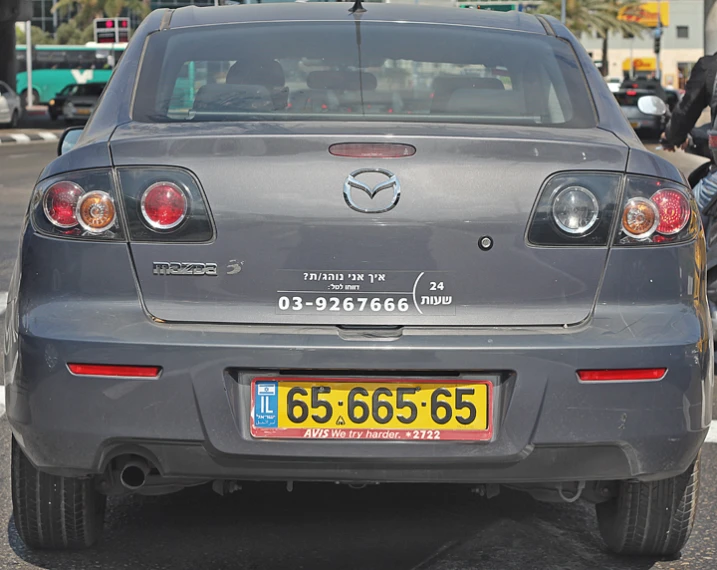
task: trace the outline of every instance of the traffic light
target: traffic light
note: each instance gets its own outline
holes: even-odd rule
[[[94,20],[94,35],[96,43],[124,43],[129,41],[130,29],[130,22],[129,18],[98,18]]]
[[[655,54],[659,54],[661,49],[661,43],[662,29],[660,28],[656,28],[654,34],[654,52]]]
[[[96,43],[117,43],[115,28],[115,23],[114,19],[106,18],[98,18],[94,20],[94,39]]]
[[[125,43],[129,41],[130,29],[130,23],[129,18],[117,18],[117,25],[118,23],[117,32],[117,38],[119,43]]]

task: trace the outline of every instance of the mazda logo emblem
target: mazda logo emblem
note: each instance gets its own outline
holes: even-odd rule
[[[392,209],[398,204],[400,197],[400,185],[398,180],[392,172],[382,168],[361,168],[350,173],[344,184],[344,197],[346,202],[349,207],[358,212],[374,214],[386,212]],[[362,208],[355,203],[352,196],[352,189],[358,189],[365,192],[372,200],[380,191],[393,188],[393,195],[388,205],[380,208]],[[372,187],[356,178],[367,173],[377,173],[385,176],[387,179]]]

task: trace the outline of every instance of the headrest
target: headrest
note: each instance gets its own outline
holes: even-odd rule
[[[347,71],[313,71],[308,74],[307,79],[307,85],[310,89],[323,90],[346,91],[374,91],[377,87],[377,79],[375,75],[367,72]]]
[[[246,112],[270,112],[274,110],[274,104],[269,91],[265,86],[256,85],[207,84],[199,89],[196,95],[193,108],[197,112],[227,113]]]
[[[232,65],[227,74],[226,79],[226,84],[245,85],[260,85],[271,88],[278,87],[283,87],[285,84],[285,78],[283,69],[280,63],[275,60],[254,61],[248,60],[241,60]]]

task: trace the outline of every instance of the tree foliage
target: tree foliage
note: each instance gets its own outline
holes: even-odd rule
[[[619,34],[627,37],[632,36],[641,36],[645,29],[640,23],[621,20],[617,17],[622,8],[635,8],[640,5],[640,1],[630,0],[566,0],[566,25],[575,35],[580,36],[584,34],[595,35],[603,39],[602,70],[604,75],[608,73],[607,59],[608,41],[610,34]],[[546,0],[538,7],[538,12],[560,18],[562,0]]]
[[[143,18],[150,12],[149,0],[58,0],[53,9],[61,14],[74,14],[72,20],[76,23],[77,27],[83,29],[91,25],[95,18],[110,17],[108,18],[118,17],[126,13],[133,14]]]
[[[31,41],[32,45],[45,45],[55,43],[51,35],[40,28],[36,26],[31,26]],[[26,44],[26,35],[24,29],[16,28],[16,44],[22,45]]]

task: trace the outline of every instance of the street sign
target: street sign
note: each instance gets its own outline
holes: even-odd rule
[[[130,30],[130,23],[129,18],[96,18],[94,21],[94,39],[95,43],[125,43],[129,40]]]

